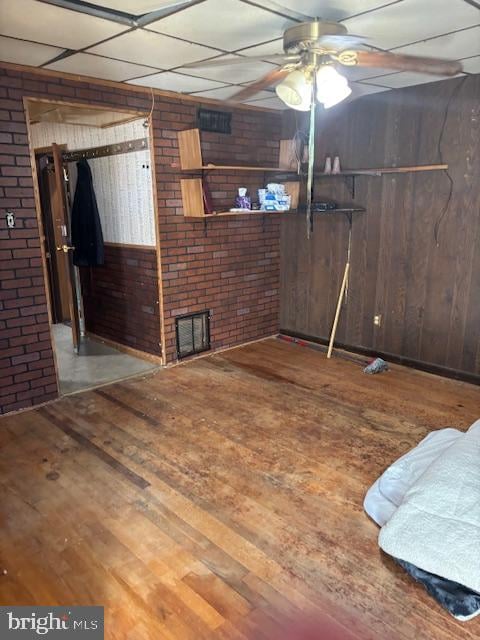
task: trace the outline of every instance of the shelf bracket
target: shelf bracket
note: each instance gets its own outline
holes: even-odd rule
[[[344,176],[345,184],[346,182],[346,187],[349,189],[352,200],[356,199],[355,198],[355,186],[356,188],[355,180],[356,176],[354,175],[347,175],[349,176]]]

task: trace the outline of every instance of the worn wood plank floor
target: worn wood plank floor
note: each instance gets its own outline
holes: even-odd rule
[[[107,639],[244,639],[272,637],[284,639],[284,617],[313,614],[321,626],[334,617],[342,630],[339,637],[453,640],[479,638],[480,620],[462,624],[449,617],[377,547],[377,528],[361,511],[366,489],[385,467],[433,429],[448,426],[466,428],[479,414],[479,388],[396,367],[386,374],[366,377],[358,364],[340,359],[328,361],[318,352],[271,339],[160,372],[63,399],[40,409],[1,419],[0,423],[1,528],[0,533],[0,603],[5,604],[104,604]]]

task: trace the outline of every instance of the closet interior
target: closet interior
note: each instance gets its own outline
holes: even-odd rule
[[[29,131],[31,152],[34,156],[46,271],[48,276],[48,293],[50,304],[51,327],[61,392],[69,393],[154,369],[161,364],[161,353],[156,222],[149,138],[149,123],[142,114],[39,101],[29,101]]]

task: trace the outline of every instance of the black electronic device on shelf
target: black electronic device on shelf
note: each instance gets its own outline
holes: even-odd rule
[[[322,201],[316,201],[312,203],[312,211],[328,211],[333,210],[338,208],[338,206],[336,202],[329,200],[326,200]]]

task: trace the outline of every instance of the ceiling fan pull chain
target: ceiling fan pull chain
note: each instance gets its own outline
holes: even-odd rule
[[[310,112],[310,123],[308,145],[308,162],[307,185],[306,211],[307,231],[307,237],[308,239],[313,231],[312,205],[313,193],[313,178],[314,170],[315,148],[315,128],[316,106],[316,73],[313,73],[313,77]]]

